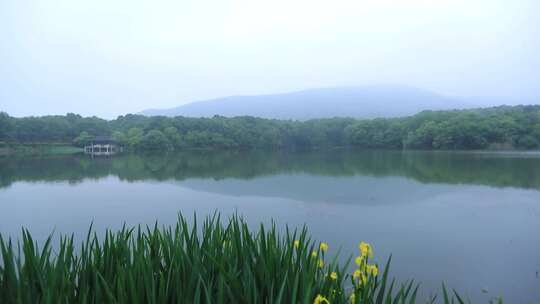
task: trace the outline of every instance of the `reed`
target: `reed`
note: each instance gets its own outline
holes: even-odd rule
[[[369,264],[373,251],[369,243],[360,244],[358,257],[354,259],[357,266],[353,273],[348,273],[349,264],[339,265],[336,257],[331,259],[326,256],[327,244],[313,241],[305,228],[291,231],[287,228],[280,234],[275,224],[252,231],[241,217],[235,215],[223,222],[219,213],[205,218],[201,224],[195,219],[189,223],[181,214],[176,225],[164,228],[152,227],[123,228],[114,232],[109,230],[100,238],[91,228],[85,240],[76,246],[73,237],[60,236],[59,246],[52,246],[50,237],[39,247],[28,231],[24,230],[17,244],[0,236],[0,303],[307,303],[416,303],[419,285],[411,281],[398,285],[389,275],[390,258],[379,274],[379,265]],[[428,302],[464,303],[456,291],[448,292],[444,286],[441,297],[428,299]]]

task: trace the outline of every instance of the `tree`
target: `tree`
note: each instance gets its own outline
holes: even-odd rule
[[[403,140],[405,132],[405,128],[401,122],[392,122],[386,130],[385,129],[384,136],[384,142],[383,146],[386,147],[401,149],[403,146]]]
[[[539,140],[540,142],[540,123],[538,123],[534,126],[533,131],[533,136],[535,136],[537,140]]]
[[[202,147],[209,146],[210,142],[210,136],[209,132],[205,131],[190,131],[186,134],[185,139],[185,141],[188,146],[193,147]]]
[[[88,145],[94,138],[94,136],[90,135],[88,132],[84,131],[82,131],[79,135],[79,136],[74,139],[73,142],[76,146],[82,147]]]
[[[145,135],[143,137],[140,143],[140,145],[141,149],[146,150],[166,150],[170,147],[170,143],[166,136],[161,131],[157,130],[151,130]]]
[[[165,128],[164,133],[173,149],[176,149],[182,146],[182,138],[180,134],[176,128],[174,127],[169,127]]]
[[[142,129],[134,127],[128,130],[126,141],[128,146],[131,150],[133,150],[137,149],[141,142],[143,138],[143,133]]]
[[[112,135],[112,138],[120,144],[123,145],[127,145],[127,139],[126,135],[122,132],[118,131],[114,131]]]
[[[129,114],[110,121],[94,117],[84,117],[74,114],[36,117],[14,118],[4,113],[0,113],[0,141],[27,143],[71,142],[75,138],[76,145],[83,145],[88,142],[90,135],[112,134],[114,138],[131,150],[143,149],[140,143],[148,130],[160,130],[170,144],[164,149],[177,149],[183,147],[214,148],[293,148],[331,147],[349,145],[364,148],[378,148],[397,149],[406,148],[429,149],[482,149],[491,145],[521,148],[534,148],[540,145],[540,106],[503,106],[482,109],[447,111],[425,111],[412,116],[403,118],[369,119],[362,120],[347,118],[316,119],[305,121],[290,121],[258,118],[245,116],[231,118],[216,116],[211,118],[167,117],[149,117]],[[152,131],[152,137],[157,138],[156,133]]]
[[[430,149],[434,148],[433,143],[436,136],[440,131],[440,129],[437,123],[433,121],[427,121],[414,131],[409,132],[408,136],[406,140],[405,146],[411,148],[426,149]]]
[[[370,131],[369,123],[366,121],[360,121],[346,128],[346,130],[348,141],[351,145],[362,147],[369,147],[370,143],[369,137],[371,136]]]
[[[537,139],[530,135],[526,135],[519,137],[516,141],[516,145],[518,148],[531,149],[537,148],[539,145],[539,141],[538,143]]]
[[[13,127],[14,127],[12,118],[6,113],[2,112],[0,112],[0,141],[6,141],[12,137],[11,134],[12,136]]]

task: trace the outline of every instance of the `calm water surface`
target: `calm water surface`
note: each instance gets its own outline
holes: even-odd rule
[[[240,213],[255,227],[260,222],[270,222],[273,218],[280,225],[300,226],[306,224],[315,238],[329,242],[334,252],[341,247],[343,259],[356,252],[359,240],[368,241],[374,245],[378,262],[382,263],[393,253],[392,273],[400,280],[414,278],[421,282],[425,295],[438,289],[443,280],[475,302],[485,302],[497,296],[503,296],[507,303],[540,303],[540,153],[393,152],[336,150],[320,152],[273,153],[253,152],[197,152],[155,156],[127,155],[110,158],[90,158],[86,156],[27,158],[0,158],[0,234],[18,237],[21,227],[27,228],[40,240],[52,232],[84,236],[92,220],[97,230],[120,227],[124,223],[130,224],[175,223],[177,213],[204,215],[218,210],[225,214]]]

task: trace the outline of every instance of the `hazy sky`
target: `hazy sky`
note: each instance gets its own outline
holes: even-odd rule
[[[14,116],[74,113],[112,118],[118,115],[150,108],[172,107],[195,100],[228,95],[270,93],[317,87],[389,83],[411,85],[453,95],[489,95],[527,98],[540,96],[540,1],[536,0],[291,0],[195,0],[191,1],[121,0],[0,0],[0,109]]]

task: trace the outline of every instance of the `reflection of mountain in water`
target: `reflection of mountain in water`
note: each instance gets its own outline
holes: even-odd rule
[[[497,187],[513,187],[540,190],[540,157],[535,154],[522,154],[426,152],[329,150],[310,152],[235,152],[231,151],[191,152],[163,155],[125,155],[112,158],[99,158],[93,159],[83,156],[35,158],[0,158],[0,187],[6,187],[17,181],[64,181],[76,183],[86,179],[97,179],[110,175],[118,176],[122,180],[128,181],[149,180],[183,180],[195,178],[220,180],[225,179],[256,179],[257,183],[251,182],[245,186],[251,191],[260,184],[261,190],[276,182],[270,177],[278,175],[284,182],[278,186],[276,191],[301,187],[313,191],[323,191],[339,181],[342,190],[344,183],[350,183],[350,188],[368,187],[371,192],[376,191],[377,185],[369,186],[375,180],[364,177],[384,177],[401,176],[424,183],[487,185]],[[188,184],[195,189],[198,182],[201,188],[205,181],[189,181]],[[226,180],[218,186],[234,188],[232,181]],[[397,179],[391,190],[399,189],[402,179]],[[339,193],[322,195],[338,196]],[[329,177],[343,177],[338,180]]]
[[[286,174],[279,174],[250,180],[228,179],[217,181],[206,179],[191,179],[183,181],[181,185],[197,191],[215,193],[233,196],[257,196],[283,198],[307,202],[321,202],[349,204],[378,205],[393,203],[408,203],[421,201],[448,191],[448,185],[433,185],[429,187],[419,187],[417,182],[399,177],[392,177],[378,178],[366,176],[334,177],[303,174],[290,175]]]

